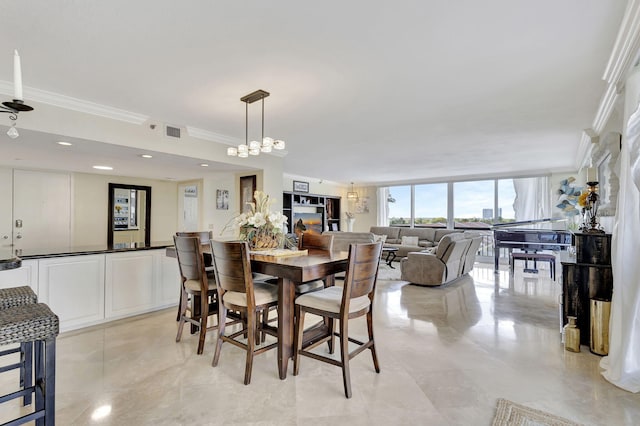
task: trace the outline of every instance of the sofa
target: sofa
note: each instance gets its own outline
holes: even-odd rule
[[[415,284],[429,286],[438,286],[452,281],[466,274],[472,270],[476,254],[483,238],[479,234],[466,232],[446,235],[442,237],[436,249],[419,252],[409,252],[406,258],[401,259],[401,279]]]
[[[333,250],[338,251],[349,251],[349,245],[353,243],[370,243],[374,242],[374,235],[370,232],[353,232],[331,231],[326,231],[322,233],[324,234],[333,235]]]
[[[461,230],[442,229],[430,228],[412,228],[381,226],[374,226],[369,229],[376,239],[383,235],[385,247],[394,247],[398,249],[396,255],[399,259],[405,257],[411,252],[419,252],[426,249],[436,247],[442,238],[447,235],[454,233],[462,233]]]

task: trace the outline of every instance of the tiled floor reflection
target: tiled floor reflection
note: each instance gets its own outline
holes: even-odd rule
[[[353,399],[344,399],[340,369],[303,357],[299,377],[290,376],[284,381],[278,380],[275,350],[256,357],[251,385],[243,386],[244,352],[230,345],[224,345],[219,366],[211,367],[215,337],[209,333],[203,356],[195,355],[197,339],[185,333],[182,342],[175,343],[176,321],[173,309],[60,336],[58,341],[57,420],[58,425],[225,425],[229,424],[294,425],[490,425],[497,397],[502,397],[588,424],[615,425],[638,424],[640,417],[640,394],[629,394],[604,381],[599,372],[599,358],[583,346],[581,353],[564,352],[560,339],[557,299],[561,285],[549,279],[548,270],[535,275],[517,270],[512,279],[506,270],[495,275],[491,265],[477,265],[471,275],[441,288],[420,287],[397,281],[379,281],[375,309],[375,330],[382,373],[376,375],[368,352],[357,356],[352,362]],[[0,410],[0,422],[20,409],[19,404],[5,404]],[[12,389],[17,378],[10,373],[0,375],[1,389]],[[354,335],[364,336],[366,328],[362,319],[351,322]]]

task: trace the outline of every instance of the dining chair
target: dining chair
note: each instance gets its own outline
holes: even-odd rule
[[[381,242],[365,244],[350,244],[348,264],[343,287],[333,286],[299,296],[295,302],[295,316],[297,320],[295,332],[294,375],[298,375],[300,366],[300,355],[302,355],[338,366],[342,368],[345,396],[350,399],[352,395],[350,377],[349,360],[366,349],[371,350],[375,370],[378,374],[380,370],[375,348],[372,310],[382,245]],[[327,335],[323,338],[314,340],[303,348],[304,317],[307,312],[327,318],[329,327]],[[348,320],[366,315],[368,334],[368,339],[365,343],[348,336]],[[339,360],[311,352],[312,349],[326,341],[332,342],[335,335],[339,336],[341,350]],[[334,332],[334,320],[340,321],[339,333]],[[354,351],[349,352],[349,341],[359,346]]]
[[[260,341],[258,333],[264,333],[277,337],[276,329],[267,325],[264,319],[260,320],[261,313],[278,304],[278,287],[261,282],[254,282],[251,269],[249,247],[245,241],[220,242],[211,240],[211,247],[215,278],[217,283],[218,301],[218,318],[220,326],[212,366],[217,367],[223,342],[227,342],[246,350],[246,357],[244,383],[247,386],[250,382],[254,355],[262,353],[277,346],[277,342],[257,347]],[[236,311],[241,313],[245,321],[241,330],[225,335],[225,322],[228,311]],[[244,337],[246,341],[240,339]]]
[[[198,237],[200,240],[200,244],[203,245],[208,246],[210,241],[213,237],[212,231],[196,231],[192,232],[176,232],[176,236],[183,237]],[[211,258],[211,254],[203,251],[202,255],[204,260],[205,271],[208,273],[208,278],[214,280],[213,271]],[[180,300],[176,321],[180,321],[180,306],[182,301]],[[192,327],[192,335],[194,329]]]
[[[305,249],[320,250],[327,252],[331,252],[333,245],[333,235],[323,235],[304,233],[299,236],[298,247],[301,250]],[[319,290],[325,287],[325,284],[323,280],[315,280],[296,285],[296,294],[298,295]]]
[[[200,239],[196,236],[177,236],[173,237],[181,278],[181,288],[179,312],[179,322],[176,342],[180,342],[185,321],[199,328],[199,338],[197,354],[202,354],[203,352],[207,329],[208,315],[216,313],[217,297],[215,280],[208,277],[205,269]],[[214,325],[211,329],[216,328]]]

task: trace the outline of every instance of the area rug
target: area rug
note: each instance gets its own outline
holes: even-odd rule
[[[382,260],[379,265],[378,276],[378,280],[396,280],[394,281],[400,280],[400,274],[401,276],[400,267],[400,262],[393,262],[394,269],[390,267]]]
[[[550,414],[543,411],[530,408],[501,398],[502,399],[498,399],[496,413],[492,425],[495,426],[547,426],[581,426],[580,424],[561,417]]]

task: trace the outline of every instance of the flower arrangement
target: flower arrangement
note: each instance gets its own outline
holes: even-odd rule
[[[267,195],[261,191],[254,191],[255,203],[248,203],[250,206],[250,211],[239,215],[234,219],[234,227],[238,229],[240,239],[248,242],[251,248],[256,250],[260,250],[276,248],[285,246],[286,237],[283,231],[284,226],[287,222],[288,218],[280,212],[272,212],[270,208],[274,201]]]
[[[588,200],[589,195],[589,191],[584,191],[578,198],[578,205],[584,209],[582,210],[589,209],[590,209],[590,206]]]

